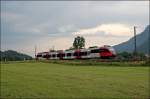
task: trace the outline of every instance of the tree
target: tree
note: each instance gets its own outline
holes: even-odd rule
[[[85,47],[85,41],[84,37],[77,36],[74,40],[73,45],[74,49],[80,49],[84,47]]]

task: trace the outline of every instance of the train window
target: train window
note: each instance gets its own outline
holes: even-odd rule
[[[75,51],[74,56],[78,56],[78,54],[80,53],[76,52]]]
[[[46,57],[50,58],[52,56],[49,55]]]
[[[65,57],[65,54],[62,54],[62,57]]]
[[[85,56],[89,53],[86,52],[84,52],[84,56]]]
[[[43,58],[49,58],[51,56],[49,55],[44,55]]]
[[[37,55],[37,57],[42,57],[42,55]]]
[[[100,49],[100,52],[109,52],[109,50],[107,49]]]
[[[99,53],[101,51],[98,49],[93,49],[95,50],[91,50],[91,53]]]
[[[71,57],[71,53],[67,53],[67,57]]]
[[[60,57],[62,55],[58,54],[57,53],[57,57]]]
[[[62,53],[58,54],[57,53],[57,57],[64,57],[66,55],[64,54],[60,54]]]
[[[56,55],[54,54],[52,54],[52,57],[56,57]]]
[[[86,56],[87,54],[87,52],[81,52],[80,51],[79,56]]]

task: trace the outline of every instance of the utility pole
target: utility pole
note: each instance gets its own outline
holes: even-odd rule
[[[35,46],[35,57],[36,59],[36,54],[37,48],[35,44]]]
[[[135,56],[137,52],[136,43],[136,27],[134,25],[134,54]]]
[[[149,38],[148,42],[149,40],[148,45],[149,48],[148,55],[149,60],[148,61],[150,65],[150,24],[148,27],[148,33],[149,37],[148,40]]]

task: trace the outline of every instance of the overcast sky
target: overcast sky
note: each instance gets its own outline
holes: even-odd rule
[[[138,26],[137,31],[139,33],[144,30],[144,29],[149,23],[149,2],[147,1],[104,1],[63,1],[2,1],[1,4],[1,49],[6,50],[10,49],[25,53],[34,56],[34,47],[36,44],[38,52],[43,51],[47,51],[54,46],[56,50],[66,49],[72,46],[73,41],[75,37],[79,35],[85,37],[86,43],[86,47],[92,46],[113,45],[118,44],[127,40],[133,36],[133,27],[134,25]]]

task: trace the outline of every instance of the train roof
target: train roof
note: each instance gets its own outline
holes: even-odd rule
[[[84,51],[88,51],[96,49],[100,49],[103,48],[101,49],[105,48],[109,48],[107,49],[114,48],[112,46],[108,45],[104,45],[100,47],[96,46],[94,47],[90,47],[86,49],[87,48],[73,50],[60,50],[47,52],[41,52],[37,54],[42,54],[46,53],[55,54],[63,52],[66,53],[71,53],[79,51],[83,52]]]

